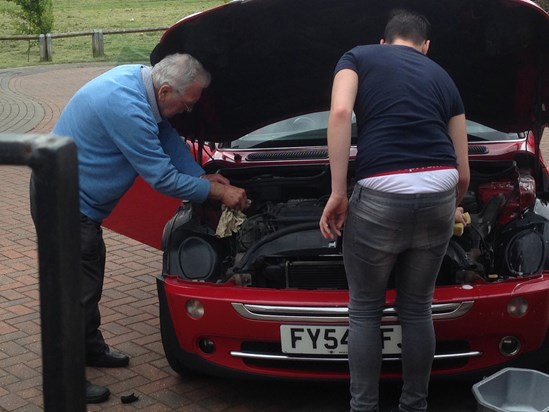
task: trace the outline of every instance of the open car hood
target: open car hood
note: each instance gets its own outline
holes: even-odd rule
[[[231,2],[216,8],[186,17],[166,31],[151,55],[152,65],[168,54],[177,52],[188,53],[198,58],[212,75],[212,82],[193,112],[179,115],[171,121],[184,137],[218,142],[232,140],[260,127],[281,119],[305,113],[329,109],[334,66],[343,53],[356,45],[378,43],[383,33],[390,9],[404,6],[422,12],[432,24],[431,46],[428,56],[446,69],[455,81],[462,95],[468,118],[496,129],[509,132],[530,130],[549,120],[549,15],[534,3],[522,0],[344,0],[242,0]]]

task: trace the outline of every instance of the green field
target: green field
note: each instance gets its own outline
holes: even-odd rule
[[[229,0],[56,0],[52,0],[54,15],[54,34],[58,34],[99,29],[105,30],[116,29],[132,29],[170,26],[183,17],[199,11],[225,3]],[[40,55],[38,43],[24,40],[0,40],[0,69],[25,66],[63,63],[102,62],[124,63],[129,62],[148,62],[149,53],[161,37],[162,31],[141,33],[104,34],[104,57],[96,58],[92,57],[92,46],[91,35],[76,37],[53,39],[53,58],[51,62],[40,62]],[[19,9],[17,5],[6,0],[0,0],[0,37],[18,35],[13,16],[7,12]],[[548,11],[549,9],[549,0],[534,0]]]
[[[93,30],[128,29],[163,27],[170,26],[185,16],[227,2],[223,0],[97,0],[53,0],[54,24],[53,34]],[[90,62],[113,62],[117,63],[136,62],[148,62],[149,53],[161,37],[162,30],[144,33],[104,34],[104,57],[93,58],[91,35],[65,38],[56,38],[52,40],[53,58],[51,62],[40,62],[40,54],[37,42],[24,40],[0,40],[0,68],[6,68],[50,64]],[[0,0],[0,37],[19,35],[16,29],[14,18],[8,11],[16,11],[18,6],[6,0]]]

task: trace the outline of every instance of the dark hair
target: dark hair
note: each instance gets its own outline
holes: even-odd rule
[[[387,43],[393,43],[397,37],[406,40],[411,41],[416,44],[420,44],[429,39],[430,24],[426,17],[411,11],[403,9],[396,9],[391,11],[388,22],[385,28],[384,39]]]

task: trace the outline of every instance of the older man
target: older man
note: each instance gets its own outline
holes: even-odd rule
[[[86,365],[98,367],[121,367],[129,364],[129,356],[110,350],[99,329],[101,321],[99,307],[103,286],[106,253],[101,224],[139,175],[156,190],[166,195],[201,203],[207,199],[218,200],[231,208],[243,209],[248,205],[245,190],[230,185],[228,180],[219,175],[206,175],[203,169],[196,163],[187,147],[168,120],[176,114],[192,110],[210,81],[210,75],[195,58],[187,54],[174,54],[166,57],[151,68],[144,65],[121,65],[110,70],[86,84],[73,96],[63,111],[53,131],[57,135],[72,138],[77,146],[79,174],[82,286],[84,312]],[[110,394],[108,389],[88,382],[86,386],[86,402],[97,403],[107,400]]]

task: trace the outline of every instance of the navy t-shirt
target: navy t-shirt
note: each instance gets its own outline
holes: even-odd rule
[[[456,165],[456,155],[447,127],[450,118],[464,113],[464,107],[458,91],[453,81],[444,69],[420,52],[410,47],[398,45],[368,45],[356,47],[343,55],[336,67],[335,73],[343,69],[351,69],[358,74],[359,81],[354,110],[357,118],[358,138],[358,147],[356,176],[357,180],[387,172],[415,167]]]

